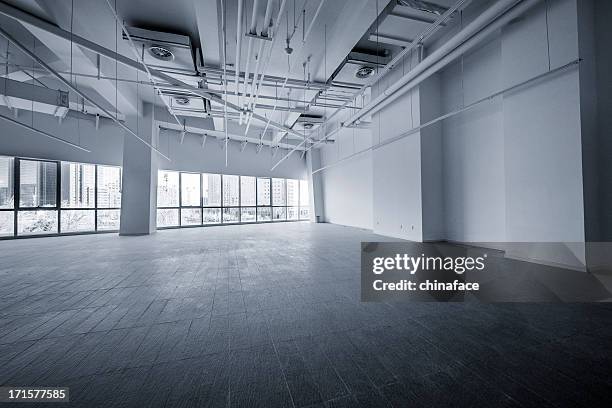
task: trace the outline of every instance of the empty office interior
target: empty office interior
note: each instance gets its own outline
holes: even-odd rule
[[[68,389],[70,396],[49,406],[294,407],[599,406],[609,398],[612,330],[610,242],[612,238],[612,58],[612,1],[593,0],[0,0],[0,403],[34,398],[13,391],[30,387]],[[446,244],[488,252],[506,273],[544,275],[526,283],[553,302],[499,302],[468,295],[459,302],[363,301],[362,243]],[[575,303],[572,290],[552,291],[554,277],[570,273],[573,290],[597,291],[596,301]]]

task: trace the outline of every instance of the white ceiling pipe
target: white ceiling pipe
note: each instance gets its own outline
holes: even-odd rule
[[[247,95],[247,91],[250,74],[250,66],[251,56],[253,48],[253,37],[249,37],[247,52],[247,57],[245,69],[245,79],[243,87],[243,93]],[[257,34],[256,30],[257,26],[257,11],[259,4],[259,0],[254,0],[252,12],[251,21],[248,34],[253,35]],[[236,69],[239,70],[239,68]]]
[[[266,36],[271,35],[273,36],[273,40],[268,52],[262,73],[255,89],[255,97],[250,103],[250,109],[252,110],[256,107],[257,103],[260,93],[261,85],[264,80],[266,75],[265,73],[270,62],[273,50],[279,37],[279,36],[275,34],[276,29],[280,26],[280,24],[284,11],[286,4],[286,0],[282,0],[281,3],[276,21],[269,27],[265,27],[263,32]],[[245,136],[250,126],[250,117],[246,124]],[[267,22],[272,20],[266,19]]]
[[[168,157],[137,134],[126,125],[113,116],[112,114],[82,91],[77,88],[70,82],[64,78],[40,58],[33,53],[30,49],[18,41],[2,28],[0,26],[0,34],[22,52],[38,63],[40,65],[61,82],[62,84],[93,105],[109,117],[122,128],[138,140],[167,160],[171,161],[169,157]]]
[[[431,62],[427,68],[419,70],[421,72],[413,77],[411,74],[420,64],[388,89],[395,88],[397,92],[390,97],[380,98],[376,100],[381,99],[376,106],[369,106],[363,109],[369,108],[368,112],[372,113],[376,107],[376,112],[394,101],[400,96],[407,92],[438,71],[456,59],[479,43],[484,39],[510,22],[523,14],[529,9],[542,0],[524,0],[518,5],[508,11],[499,18],[493,17],[489,23],[480,29],[477,33],[446,55],[442,56],[437,62]],[[337,133],[341,128],[348,126],[366,114],[360,116],[354,115],[340,127],[334,130],[333,133]],[[484,12],[474,21],[479,20],[482,15],[490,15],[489,10],[502,3],[500,1]],[[294,151],[291,151],[271,168],[272,171]],[[326,135],[326,137],[320,140],[308,149],[314,148],[330,135]],[[407,82],[403,79],[409,76],[413,78]],[[441,48],[449,49],[446,43]],[[398,83],[403,83],[401,87],[397,87]],[[506,4],[513,1],[505,1]],[[456,35],[458,36],[463,32],[460,32]],[[427,60],[426,57],[421,64]],[[449,42],[453,42],[452,38]],[[435,51],[430,57],[436,53]],[[466,28],[470,27],[471,23]]]
[[[247,142],[257,144],[261,144],[273,147],[277,145],[272,143],[272,141],[268,140],[250,137],[229,133],[227,137],[231,140],[242,142]],[[223,131],[201,129],[193,127],[186,126],[184,131],[188,134],[194,134],[204,136],[208,136],[220,138],[225,138],[225,135]],[[176,124],[158,124],[160,130],[172,131],[177,133],[180,138],[181,136],[182,128],[178,127]],[[285,143],[281,143],[279,146],[284,149],[291,149],[296,145]]]
[[[243,4],[243,0],[238,0],[237,28],[235,65],[235,76],[234,81],[236,93],[239,93],[239,83],[240,61],[241,53],[242,31],[242,20]],[[238,105],[240,105],[240,95],[238,95]]]
[[[142,66],[138,62],[124,56],[77,35],[62,29],[48,22],[0,1],[0,14],[8,17],[34,26],[65,40],[108,58],[128,67],[138,70],[142,72],[146,72]],[[153,76],[172,85],[184,88],[186,92],[203,97],[220,104],[224,104],[224,99],[218,95],[212,94],[203,89],[196,88],[178,79],[164,73],[156,69],[150,68],[150,71]],[[261,115],[253,114],[253,118],[263,123],[267,123],[274,128],[303,138],[303,135],[281,124],[269,120]],[[238,112],[242,111],[240,107],[228,102],[227,107]],[[60,80],[65,80],[58,73],[50,68],[48,70],[45,63],[45,69],[53,75],[58,75]],[[104,109],[103,112],[113,119],[112,115]],[[169,159],[156,149],[153,149],[165,158]],[[132,131],[128,129],[131,134],[136,135]],[[86,96],[86,100],[91,101]],[[119,125],[124,126],[121,122]]]
[[[370,87],[381,78],[390,70],[406,55],[421,46],[421,44],[442,27],[451,17],[456,11],[469,5],[472,0],[459,0],[443,14],[439,17],[420,34],[416,38],[411,45],[401,50],[398,54],[394,56],[392,60],[383,67],[354,93],[353,93],[351,98],[344,103],[342,107],[333,112],[326,120],[325,123],[328,123],[349,104],[353,101],[360,95],[364,93],[366,89]]]
[[[160,90],[157,86],[155,81],[152,76],[148,66],[144,61],[141,56],[132,40],[131,36],[121,20],[118,15],[116,9],[114,9],[110,2],[110,0],[106,0],[106,2],[122,32],[125,33],[131,48],[136,58],[142,65],[145,69],[147,74],[148,79],[155,89],[159,92],[160,98],[165,106],[168,112],[175,120],[180,125],[180,121],[174,113],[169,104],[164,98]]]
[[[256,56],[257,61],[256,63],[252,81],[250,88],[249,94],[252,95],[254,91],[256,81],[259,74],[259,71],[266,41],[260,39],[260,41],[258,52]],[[262,36],[267,36],[272,9],[272,6],[275,0],[268,0],[267,2],[264,20],[262,32]],[[250,99],[248,94],[247,97],[247,106],[251,105]]]
[[[430,54],[399,80],[387,89],[380,95],[369,103],[348,119],[345,123],[349,125],[368,114],[372,114],[375,109],[379,111],[378,105],[385,101],[391,95],[396,92],[463,43],[476,34],[510,8],[520,2],[520,0],[498,0],[455,35],[448,41]]]

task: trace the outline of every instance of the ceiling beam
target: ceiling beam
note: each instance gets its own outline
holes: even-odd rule
[[[374,33],[370,33],[368,40],[372,42],[385,44],[399,46],[406,47],[410,46],[413,42],[413,40],[399,37]]]

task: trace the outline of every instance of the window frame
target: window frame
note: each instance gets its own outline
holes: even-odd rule
[[[13,173],[13,208],[0,209],[0,212],[12,212],[13,222],[13,234],[0,235],[0,240],[21,239],[78,235],[112,233],[117,233],[120,229],[99,229],[98,222],[98,212],[108,210],[117,211],[121,211],[121,207],[114,207],[102,208],[98,207],[99,166],[119,168],[120,179],[124,176],[122,166],[84,162],[80,162],[69,160],[66,161],[18,156],[11,156],[1,155],[13,159],[12,167]],[[56,171],[55,200],[55,206],[51,207],[32,206],[21,206],[21,165],[23,161],[31,162],[54,163]],[[93,207],[63,207],[61,202],[62,192],[62,164],[67,164],[90,165],[94,166],[94,195],[93,199],[94,203]],[[51,232],[28,234],[19,233],[19,214],[31,211],[54,211],[57,219],[57,229]],[[94,217],[94,230],[72,231],[62,231],[62,212],[91,211]]]

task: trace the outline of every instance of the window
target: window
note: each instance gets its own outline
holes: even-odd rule
[[[61,232],[76,232],[95,231],[95,197],[96,169],[95,165],[78,163],[61,162],[61,206],[62,210],[60,218],[60,224]]]
[[[240,178],[241,207],[256,206],[256,177],[242,176]]]
[[[158,196],[157,223],[159,228],[190,226],[249,223],[295,221],[308,218],[309,214],[307,182],[294,179],[289,179],[203,173],[160,171],[158,177]],[[104,214],[109,219],[113,214]]]
[[[19,188],[19,204],[20,208],[53,208],[57,207],[57,163],[53,162],[26,160],[19,160],[20,177]]]
[[[112,166],[105,166],[99,165],[97,168],[97,208],[109,208],[119,209],[121,206],[121,193],[122,189],[121,168]]]
[[[257,206],[271,206],[270,182],[270,178],[257,178]]]
[[[217,174],[206,174],[206,173],[202,175],[202,188],[203,198],[202,205],[205,207],[221,207],[221,175]]]
[[[286,207],[274,207],[273,210],[273,220],[276,221],[284,221],[287,219],[286,216]]]
[[[239,223],[240,221],[240,209],[238,208],[223,208],[223,223]]]
[[[179,207],[179,173],[170,171],[159,171],[158,176],[157,205],[159,207]]]
[[[96,173],[95,165],[87,164],[62,162],[61,167],[61,204],[62,208],[89,208],[93,209],[95,206],[95,185]]]
[[[14,159],[11,157],[4,157],[0,156],[0,236],[10,236],[14,235],[14,170]]]
[[[166,227],[179,226],[179,208],[174,209],[170,208],[171,209],[157,209],[157,227]]]
[[[231,175],[222,175],[223,187],[223,207],[239,207],[240,197],[239,176]]]
[[[255,222],[256,220],[256,208],[254,207],[246,207],[241,208],[241,221],[242,223]]]
[[[200,207],[200,174],[196,173],[180,173],[181,181],[181,206],[184,207]]]
[[[18,159],[19,175],[19,206],[17,220],[17,235],[55,234],[59,232],[58,225],[58,212],[57,205],[58,187],[57,178],[58,166],[57,162]]]
[[[203,224],[220,224],[221,222],[221,209],[219,208],[204,208],[203,211]]]
[[[257,210],[257,222],[262,222],[271,221],[272,217],[271,207],[258,207]]]
[[[121,167],[98,165],[96,170],[97,176],[97,206],[96,219],[98,231],[117,231],[120,227],[120,213],[121,203],[122,181]]]
[[[299,206],[299,180],[291,179],[287,179],[287,206],[295,207]]]
[[[272,181],[272,206],[286,206],[286,196],[285,179],[274,178]]]
[[[310,202],[308,184],[307,180],[299,180],[299,204],[300,202],[299,218],[300,220],[304,220],[309,219],[310,213],[309,206]]]
[[[81,163],[7,157],[0,156],[0,237],[40,235],[53,235],[69,233],[81,233],[101,231],[114,231],[119,230],[121,198],[121,167]]]

